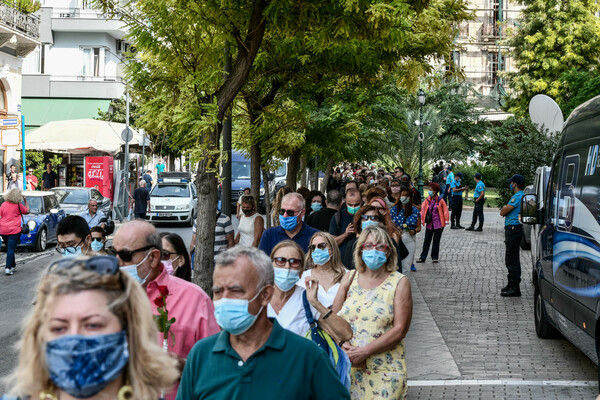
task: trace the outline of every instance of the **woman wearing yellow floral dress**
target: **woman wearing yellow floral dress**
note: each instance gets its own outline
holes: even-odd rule
[[[351,325],[353,336],[349,343],[342,344],[353,365],[351,373],[351,398],[364,400],[371,399],[405,399],[407,390],[406,380],[407,375],[403,340],[409,328],[412,315],[412,300],[409,281],[402,274],[396,271],[397,255],[391,238],[383,228],[378,226],[364,227],[358,240],[354,256],[355,260],[356,272],[346,274],[332,308],[336,312]]]

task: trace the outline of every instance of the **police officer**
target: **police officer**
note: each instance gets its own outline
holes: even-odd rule
[[[460,225],[460,220],[462,212],[463,202],[463,191],[467,189],[467,187],[462,185],[461,181],[462,181],[463,176],[462,172],[458,172],[450,185],[450,189],[452,194],[451,199],[451,229],[464,229],[464,227]]]
[[[485,184],[482,182],[480,173],[476,173],[474,177],[476,184],[473,197],[474,201],[474,207],[472,221],[471,226],[466,229],[468,231],[477,231],[481,232],[483,227],[484,219],[484,215],[483,211],[485,199]],[[479,225],[476,229],[475,226],[478,218],[479,220]]]
[[[510,188],[513,194],[508,204],[503,207],[500,212],[501,216],[505,217],[505,261],[508,272],[508,283],[505,287],[501,289],[501,296],[506,297],[510,297],[521,296],[519,284],[521,280],[520,247],[521,238],[523,233],[523,227],[519,220],[519,216],[521,208],[521,202],[525,180],[523,176],[519,174],[515,174],[506,182],[510,183]]]
[[[449,208],[451,207],[451,198],[452,196],[450,187],[452,182],[454,179],[454,175],[452,171],[452,166],[448,165],[446,168],[447,172],[444,188],[443,187],[442,194],[443,199],[446,203]]]

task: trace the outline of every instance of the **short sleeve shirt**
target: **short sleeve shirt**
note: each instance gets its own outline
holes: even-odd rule
[[[482,182],[484,181],[479,181],[476,185],[474,192],[474,199],[478,199],[482,192],[485,192],[485,184]]]
[[[165,164],[159,163],[158,164],[157,162],[156,167],[158,174],[162,173],[165,169]]]
[[[514,194],[511,198],[507,204],[515,208],[509,212],[505,217],[505,226],[520,225],[519,216],[521,208],[521,200],[523,196],[523,191],[521,190]]]
[[[454,174],[451,172],[449,172],[446,178],[446,185],[447,185],[451,184],[454,179]]]
[[[89,210],[84,213],[80,215],[86,220],[90,229],[101,224],[100,220],[107,217],[105,215],[102,211],[98,210],[94,216],[90,215]]]
[[[42,175],[43,183],[43,187],[47,189],[50,189],[55,187],[55,182],[57,178],[56,172],[52,171],[49,174],[46,170]]]
[[[460,182],[456,181],[458,180],[453,179],[451,184],[451,188],[458,188],[462,187]],[[462,190],[460,191],[452,191],[452,195],[462,195]]]
[[[399,212],[397,207],[392,207],[390,210],[390,216],[392,220],[398,228],[403,231],[415,230],[420,222],[420,213],[419,209],[413,206],[411,215],[405,218],[405,211],[403,207]]]
[[[134,213],[143,214],[147,211],[148,207],[147,201],[150,201],[150,195],[148,189],[141,187],[139,187],[134,190],[133,197],[135,203],[134,208]]]

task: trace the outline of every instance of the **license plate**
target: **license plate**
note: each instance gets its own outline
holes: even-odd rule
[[[168,217],[172,216],[172,213],[157,213],[157,215],[155,216],[160,217]]]

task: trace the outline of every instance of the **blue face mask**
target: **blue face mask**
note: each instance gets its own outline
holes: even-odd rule
[[[327,263],[330,260],[331,256],[328,250],[326,249],[322,249],[316,248],[311,254],[312,259],[315,265],[323,265]]]
[[[432,197],[436,194],[432,191],[430,190],[429,189],[428,194],[431,198]]]
[[[88,398],[99,393],[109,384],[120,376],[128,362],[129,356],[126,330],[117,333],[94,336],[70,335],[61,337],[48,342],[46,348],[46,363],[51,381],[61,390],[76,398]]]
[[[64,253],[62,254],[63,258],[72,258],[77,257],[82,255],[81,246],[78,246],[74,247],[65,247],[64,249]]]
[[[244,299],[234,299],[224,298],[214,301],[214,305],[215,309],[214,314],[218,325],[225,331],[233,335],[239,335],[247,331],[254,323],[264,307],[262,307],[256,315],[249,314],[248,307],[249,303],[256,299],[262,291],[262,289],[250,300]]]
[[[379,269],[387,260],[386,253],[375,249],[370,250],[363,250],[362,255],[362,259],[367,267],[371,270],[375,271]]]
[[[512,183],[510,183],[509,187],[511,192],[514,191],[514,188]]]
[[[99,242],[94,240],[91,244],[91,249],[95,252],[101,251],[104,246],[104,244],[103,242]]]
[[[286,292],[292,289],[298,281],[300,277],[299,271],[290,269],[274,267],[274,282],[277,287],[284,292]]]
[[[361,226],[363,230],[370,226],[377,226],[380,224],[376,221],[368,220],[362,222]]]
[[[145,262],[148,257],[150,253],[149,251],[144,258],[144,259],[137,264],[133,264],[120,267],[120,270],[128,274],[141,285],[145,285],[144,284],[150,275],[152,271],[152,270],[149,271],[145,278],[141,278],[138,274],[137,269],[138,266]]]
[[[318,202],[316,202],[311,204],[311,207],[313,211],[318,211],[322,209],[322,204]]]
[[[281,215],[279,217],[280,225],[283,229],[287,231],[291,231],[295,229],[298,225],[297,216],[293,216],[285,217]]]

